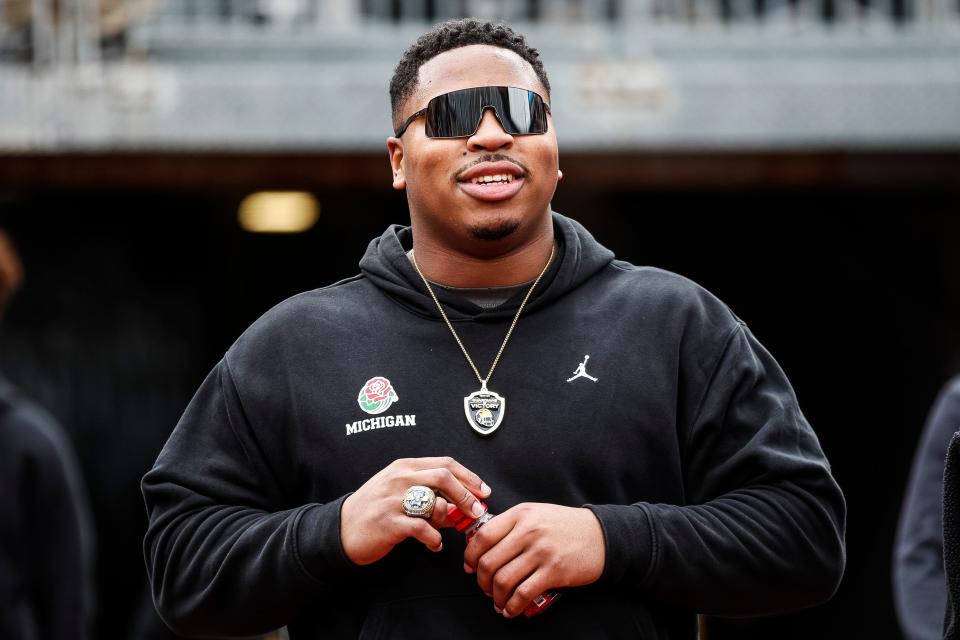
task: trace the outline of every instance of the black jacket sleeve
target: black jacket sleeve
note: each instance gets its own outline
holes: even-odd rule
[[[776,613],[812,605],[828,599],[837,589],[845,563],[845,502],[814,433],[800,411],[792,389],[779,366],[742,323],[737,322],[715,361],[689,425],[680,425],[683,450],[686,504],[591,505],[604,529],[607,552],[603,580],[629,582],[663,603],[707,614],[738,616]]]
[[[163,620],[181,635],[252,635],[283,627],[311,600],[330,589],[353,566],[341,549],[339,534],[339,512],[343,498],[324,504],[290,505],[276,477],[275,461],[268,461],[249,422],[225,357],[201,385],[152,469],[141,482],[150,521],[143,548],[155,604]]]
[[[896,537],[893,568],[894,593],[897,613],[905,637],[909,640],[929,640],[942,638],[942,625],[947,599],[947,593],[943,559],[942,510],[944,463],[950,438],[960,427],[960,378],[956,378],[943,389],[930,413],[915,455]]]

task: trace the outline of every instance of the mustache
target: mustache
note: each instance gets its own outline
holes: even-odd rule
[[[457,177],[461,175],[471,168],[486,162],[494,162],[503,161],[512,163],[521,168],[525,176],[531,175],[529,168],[521,162],[508,156],[501,154],[485,154],[463,166],[456,172]]]

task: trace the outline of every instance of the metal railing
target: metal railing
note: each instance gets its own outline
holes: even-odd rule
[[[131,41],[148,48],[152,38],[172,35],[202,43],[204,37],[216,40],[240,34],[268,39],[279,33],[322,33],[361,38],[368,29],[388,26],[422,28],[424,24],[452,17],[471,16],[545,29],[586,27],[613,30],[645,29],[650,30],[720,33],[748,28],[760,35],[767,32],[780,36],[792,27],[796,32],[903,31],[960,31],[960,0],[0,0],[0,59],[28,60],[39,66],[55,61],[96,62],[104,49],[127,47]]]
[[[364,23],[382,23],[431,22],[454,17],[468,16],[522,23],[564,24],[604,23],[615,24],[672,24],[690,27],[760,23],[770,20],[812,22],[828,25],[849,23],[882,22],[899,25],[926,24],[960,20],[960,1],[956,0],[167,0],[163,14],[181,23],[199,22],[225,24],[243,22],[259,25],[312,25],[324,28],[351,28]]]

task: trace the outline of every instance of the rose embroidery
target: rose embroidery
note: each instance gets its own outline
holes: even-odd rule
[[[358,396],[358,404],[365,412],[375,415],[384,412],[391,404],[399,399],[389,380],[381,376],[377,376],[368,380],[364,385]]]
[[[371,402],[380,402],[388,397],[393,390],[389,381],[382,377],[376,377],[368,381],[364,389],[364,393]]]

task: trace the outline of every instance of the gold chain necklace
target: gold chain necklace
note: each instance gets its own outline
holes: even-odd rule
[[[525,295],[515,315],[486,377],[482,377],[479,371],[459,337],[432,288],[420,269],[415,257],[411,254],[411,260],[450,331],[480,383],[481,389],[470,394],[464,398],[464,409],[468,423],[479,434],[485,436],[492,434],[501,424],[505,411],[505,397],[487,389],[487,383],[493,374],[523,310],[534,290],[552,262],[556,247],[554,243],[547,262]]]

